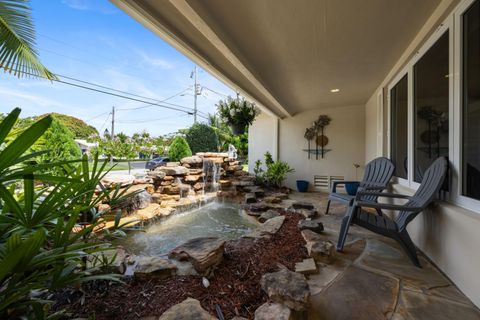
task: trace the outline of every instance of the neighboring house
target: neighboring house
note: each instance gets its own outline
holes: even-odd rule
[[[90,149],[98,146],[98,143],[96,142],[87,142],[86,140],[82,139],[75,139],[75,141],[79,146],[81,150],[82,154],[88,153]]]
[[[409,231],[415,243],[476,305],[480,307],[480,249],[480,100],[480,0],[423,0],[305,1],[282,0],[206,1],[157,1],[111,0],[119,7],[198,64],[257,103],[263,112],[249,129],[249,168],[268,151],[277,159],[288,162],[295,170],[286,184],[293,188],[297,179],[313,181],[315,175],[342,175],[346,179],[356,178],[353,163],[364,164],[377,156],[387,156],[395,162],[397,170],[392,188],[397,193],[413,193],[418,186],[426,166],[439,155],[448,155],[451,171],[445,200],[409,224]],[[333,119],[325,131],[330,151],[323,158],[307,157],[304,131],[322,113]]]

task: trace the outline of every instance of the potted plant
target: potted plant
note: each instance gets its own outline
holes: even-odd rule
[[[254,104],[249,102],[245,98],[241,98],[234,99],[229,96],[226,100],[222,100],[218,102],[217,107],[218,112],[222,120],[231,127],[233,134],[238,135],[244,134],[247,126],[251,125],[256,117],[260,112],[258,108]]]
[[[348,195],[356,195],[358,188],[360,184],[358,181],[354,181],[356,182],[349,182],[345,183],[345,189]],[[358,169],[360,166],[359,164],[355,163],[353,165],[355,169],[355,180],[358,180]]]

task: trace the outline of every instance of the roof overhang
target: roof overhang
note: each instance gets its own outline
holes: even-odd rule
[[[166,41],[193,61],[236,90],[259,103],[268,112],[282,118],[308,109],[361,104],[365,103],[438,5],[441,0],[371,0],[355,1],[341,0],[205,0],[201,1],[183,0],[158,1],[154,0],[111,0],[120,8]],[[332,93],[331,89],[340,89],[339,93]]]

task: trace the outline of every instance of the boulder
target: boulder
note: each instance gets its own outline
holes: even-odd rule
[[[268,203],[279,203],[283,201],[281,200],[283,199],[272,196],[267,196],[269,197],[265,197],[263,200]]]
[[[163,166],[155,169],[155,171],[158,171],[163,172],[167,175],[170,176],[183,176],[188,174],[190,170],[185,167],[181,166],[171,166],[173,167],[167,166]]]
[[[255,212],[263,212],[268,210],[269,208],[270,210],[270,206],[265,203],[254,203],[250,205],[249,205],[247,209],[248,211]]]
[[[315,210],[315,208],[313,204],[309,202],[301,201],[297,201],[293,203],[291,207],[296,210],[299,209]]]
[[[208,275],[223,259],[225,241],[215,237],[203,237],[201,238],[195,238],[190,240],[174,249],[169,253],[169,257],[182,261],[187,260],[191,262],[197,272],[202,275]]]
[[[285,219],[285,216],[278,216],[265,221],[262,225],[259,226],[249,234],[243,236],[243,237],[248,238],[259,238],[268,237],[276,233],[281,227],[282,226]]]
[[[173,306],[168,309],[160,316],[159,320],[212,320],[217,319],[209,314],[207,311],[202,308],[200,302],[197,300],[192,298],[188,298],[180,303]]]
[[[280,304],[286,305],[288,307],[297,311],[305,311],[308,306],[310,295],[309,285],[304,275],[299,273],[293,272],[287,269],[283,269],[274,273],[268,273],[263,275],[260,282],[262,288],[268,295],[271,300]]]
[[[176,167],[180,165],[180,162],[167,162],[165,165],[165,166],[170,167]]]
[[[164,179],[166,175],[165,172],[154,170],[155,171],[150,171],[146,174],[150,177],[155,180],[162,180]]]
[[[136,215],[141,218],[139,219],[145,220],[149,220],[161,215],[161,207],[159,203],[158,202],[156,203],[150,203],[146,208],[138,210],[136,213]]]
[[[318,214],[319,213],[315,210],[305,209],[298,209],[294,212],[302,214],[305,218],[313,218],[317,216]]]
[[[198,182],[193,185],[193,188],[195,191],[199,191],[203,189],[204,185],[204,183],[202,182]]]
[[[311,246],[310,255],[315,261],[324,263],[328,264],[332,262],[335,258],[335,245],[330,241],[318,241],[320,242],[316,242]]]
[[[250,204],[248,203],[253,203],[257,202],[257,201],[256,197],[254,193],[246,193],[245,196],[245,203]]]
[[[130,261],[134,261],[135,265],[134,276],[142,279],[151,278],[164,279],[175,276],[177,268],[177,266],[169,261],[169,260],[156,257],[142,256],[140,257],[130,257]]]
[[[295,264],[295,272],[301,273],[304,274],[313,274],[318,272],[318,269],[314,259],[312,258],[307,258],[309,259],[305,259],[301,262],[299,262]]]
[[[263,223],[270,219],[280,216],[280,213],[274,210],[268,210],[268,211],[261,214],[258,219],[261,223]]]
[[[233,183],[229,180],[225,180],[221,179],[222,180],[219,180],[220,187],[222,188],[226,188],[231,186],[232,184]]]
[[[200,175],[188,175],[186,176],[184,181],[188,183],[195,183],[202,178]]]
[[[322,222],[313,220],[301,220],[298,222],[298,226],[299,230],[310,230],[314,232],[319,233],[324,231],[324,227]]]
[[[126,174],[122,174],[110,173],[103,177],[101,181],[103,185],[108,186],[119,185],[123,187],[128,186],[133,184],[135,180],[135,176]]]
[[[255,312],[255,320],[273,320],[271,319],[280,320],[292,320],[291,310],[284,305],[276,303],[267,302],[260,306]]]
[[[283,200],[288,199],[289,196],[287,195],[289,194],[278,192],[273,194],[270,196],[281,199]]]
[[[203,159],[201,157],[197,156],[189,156],[191,157],[186,157],[181,159],[180,162],[182,164],[196,165],[200,165],[203,163]]]

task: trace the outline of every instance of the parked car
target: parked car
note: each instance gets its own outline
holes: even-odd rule
[[[149,170],[153,170],[156,168],[160,166],[165,166],[168,161],[169,163],[169,159],[165,157],[157,157],[159,158],[154,158],[150,160],[145,164],[145,168]]]

